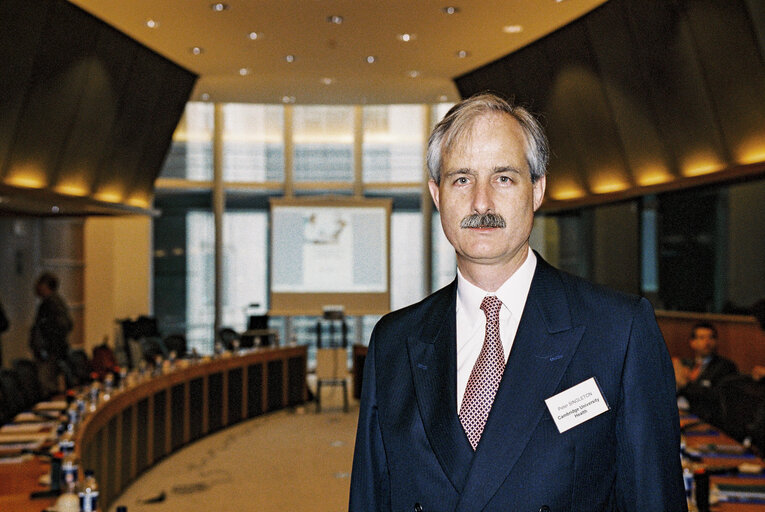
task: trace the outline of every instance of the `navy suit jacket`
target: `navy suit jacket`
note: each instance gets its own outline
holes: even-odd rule
[[[673,369],[650,304],[646,300],[609,290],[556,270],[540,257],[512,350],[480,443],[474,453],[461,426],[456,412],[456,281],[416,304],[384,316],[374,329],[364,369],[361,404],[351,480],[350,511],[355,512],[382,511],[464,512],[473,511],[519,512],[627,511],[686,511],[679,452],[680,440]],[[543,400],[594,376],[611,410],[560,434]]]

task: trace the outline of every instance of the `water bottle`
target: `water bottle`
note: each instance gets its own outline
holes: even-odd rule
[[[78,490],[79,504],[79,512],[95,512],[98,510],[97,503],[99,494],[97,481],[96,481],[93,470],[85,470],[83,480],[79,486]]]

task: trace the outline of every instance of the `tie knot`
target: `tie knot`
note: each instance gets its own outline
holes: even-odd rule
[[[496,296],[488,295],[483,300],[480,307],[485,313],[488,321],[498,321],[500,309],[501,309],[502,303]]]

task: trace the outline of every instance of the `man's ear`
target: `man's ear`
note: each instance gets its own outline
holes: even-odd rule
[[[542,204],[546,187],[546,176],[542,175],[532,184],[533,190],[533,209],[535,213]]]
[[[439,191],[440,193],[439,187],[431,177],[428,183],[429,188],[431,196],[435,205],[436,209],[440,211],[439,198]]]

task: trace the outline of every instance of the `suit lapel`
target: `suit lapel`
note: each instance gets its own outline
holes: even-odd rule
[[[473,452],[459,422],[456,411],[456,282],[437,293],[430,305],[422,313],[421,328],[419,332],[412,326],[413,333],[408,339],[407,343],[413,380],[420,413],[428,439],[437,458],[447,476],[457,491],[461,491],[470,468]]]
[[[515,340],[496,397],[464,487],[457,511],[481,510],[496,492],[513,468],[546,411],[544,400],[553,395],[574,353],[584,331],[584,326],[572,326],[566,297],[558,273],[539,257],[537,267]]]

